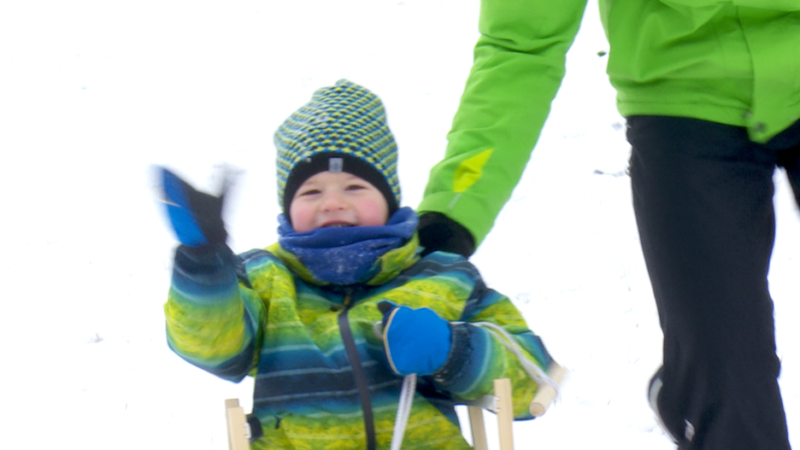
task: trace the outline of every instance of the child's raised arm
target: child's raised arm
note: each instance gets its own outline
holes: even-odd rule
[[[221,215],[224,192],[217,197],[198,191],[167,169],[160,169],[163,186],[164,201],[173,230],[181,244],[175,254],[171,287],[165,309],[168,343],[171,349],[191,363],[225,379],[238,382],[257,364],[257,348],[264,311],[263,305],[247,284],[246,277],[241,283],[236,271],[239,260],[225,243],[227,235]]]

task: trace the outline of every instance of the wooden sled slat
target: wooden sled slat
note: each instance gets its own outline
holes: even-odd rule
[[[513,405],[511,385],[509,378],[500,379],[494,380],[494,405],[488,408],[496,414],[498,422],[498,430],[500,445],[500,450],[513,450]],[[469,418],[474,450],[489,450],[483,414],[483,408],[476,406],[468,406],[467,409]]]
[[[228,432],[229,450],[250,450],[249,440],[250,436],[250,431],[243,408],[239,404],[238,399],[226,399],[225,401]]]

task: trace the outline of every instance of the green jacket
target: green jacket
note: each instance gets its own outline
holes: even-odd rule
[[[171,287],[165,308],[169,345],[177,354],[199,367],[228,380],[238,381],[249,374],[256,378],[252,411],[262,424],[263,436],[252,443],[252,449],[361,449],[365,447],[365,429],[358,389],[346,347],[355,348],[370,392],[378,449],[389,449],[403,379],[390,370],[381,340],[375,334],[372,327],[383,318],[375,304],[384,299],[414,308],[428,307],[452,323],[453,345],[444,366],[430,376],[420,377],[404,439],[406,448],[470,449],[461,434],[453,407],[455,398],[472,399],[492,392],[494,378],[510,378],[513,388],[514,412],[517,419],[531,418],[527,408],[538,387],[504,343],[508,338],[516,342],[521,357],[544,369],[552,362],[538,337],[529,330],[522,316],[508,298],[485,286],[474,266],[460,256],[439,252],[418,258],[416,237],[403,246],[379,258],[380,270],[367,284],[344,287],[318,283],[296,257],[276,244],[265,250],[252,250],[236,257],[225,245],[214,251],[200,252],[181,246],[176,253]],[[484,321],[499,326],[505,334],[484,325]],[[341,324],[346,322],[351,333],[342,332]]]
[[[666,115],[696,118],[748,128],[752,141],[764,143],[800,118],[800,0],[600,0],[600,13],[610,46],[607,69],[611,84],[616,88],[618,109],[622,115]],[[496,217],[519,180],[537,140],[565,72],[565,56],[579,28],[587,0],[482,0],[479,27],[481,36],[474,50],[475,61],[451,129],[445,159],[433,168],[419,212],[440,211],[468,228],[479,245],[491,228]]]

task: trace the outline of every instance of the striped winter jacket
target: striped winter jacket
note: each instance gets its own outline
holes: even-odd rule
[[[238,382],[248,375],[255,376],[254,414],[262,424],[263,436],[252,443],[253,449],[361,449],[366,447],[364,417],[352,365],[345,347],[348,340],[356,350],[368,385],[378,449],[389,449],[403,378],[390,370],[380,338],[374,333],[374,325],[383,318],[375,303],[385,299],[414,308],[429,307],[452,323],[453,339],[450,356],[442,368],[430,376],[420,377],[402,448],[468,449],[454,412],[455,398],[472,399],[491,392],[494,378],[511,378],[516,419],[529,419],[528,406],[538,386],[523,370],[518,359],[501,343],[501,336],[478,323],[485,322],[501,326],[524,351],[523,357],[546,369],[552,361],[539,339],[528,328],[522,316],[508,298],[485,286],[474,266],[458,255],[438,252],[419,259],[416,235],[411,241],[379,258],[380,272],[366,284],[344,287],[316,283],[297,258],[276,244],[265,250],[254,250],[235,256],[227,246],[202,252],[181,245],[176,251],[171,288],[165,308],[169,346],[185,360],[225,379]]]

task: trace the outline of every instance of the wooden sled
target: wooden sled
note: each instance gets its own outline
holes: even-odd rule
[[[508,378],[494,380],[494,395],[486,395],[478,402],[467,406],[474,450],[488,450],[488,446],[485,425],[483,417],[483,409],[487,409],[497,414],[500,450],[513,450],[513,410],[511,384]],[[225,403],[229,446],[229,450],[250,450],[249,440],[251,435],[245,414],[237,399],[227,399]],[[530,412],[535,417],[541,416],[555,399],[557,392],[554,387],[545,385],[540,387],[530,406]],[[554,365],[547,374],[557,383],[561,382],[566,371],[562,366]]]
[[[483,417],[483,409],[487,409],[497,414],[499,443],[499,450],[514,450],[513,435],[513,406],[510,379],[496,379],[494,383],[494,396],[487,396],[477,405],[468,405],[468,414],[474,450],[489,450]],[[557,397],[557,390],[554,386],[544,385],[539,388],[530,405],[529,410],[534,417],[541,417]],[[559,385],[567,371],[562,367],[554,363],[548,372],[548,376]]]

